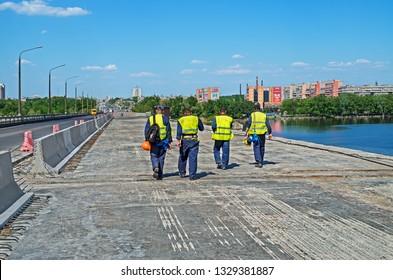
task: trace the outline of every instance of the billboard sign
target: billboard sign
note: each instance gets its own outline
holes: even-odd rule
[[[282,100],[282,92],[281,87],[273,87],[273,102],[278,103],[280,103]]]

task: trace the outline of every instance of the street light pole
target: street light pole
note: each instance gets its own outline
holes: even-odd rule
[[[83,83],[78,83],[80,84],[76,84],[75,87],[75,113],[77,113],[77,87],[82,84],[85,84]]]
[[[84,112],[84,92],[82,89],[82,115]]]
[[[51,68],[49,72],[49,88],[48,99],[49,97],[48,103],[49,101],[48,106],[48,114],[52,114],[51,97],[51,71],[58,68],[66,66],[64,63],[63,65],[61,65]]]
[[[74,77],[70,77],[65,80],[65,92],[64,96],[65,100],[64,105],[64,113],[67,114],[67,81],[74,78],[76,78],[79,76],[72,76]]]
[[[44,46],[40,46],[36,47],[21,51],[19,55],[18,64],[18,114],[20,117],[21,113],[21,57],[22,53],[33,50],[38,49],[43,47]]]

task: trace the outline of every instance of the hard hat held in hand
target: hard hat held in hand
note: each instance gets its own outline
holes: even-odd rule
[[[250,146],[251,144],[248,139],[247,137],[246,140],[245,138],[243,142],[246,146]]]
[[[151,147],[151,145],[149,141],[144,141],[142,144],[142,148],[147,151],[150,151]]]

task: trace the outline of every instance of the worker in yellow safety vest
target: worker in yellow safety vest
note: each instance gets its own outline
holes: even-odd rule
[[[268,138],[271,139],[272,137],[272,130],[268,119],[266,115],[261,111],[261,107],[259,103],[256,103],[254,107],[254,111],[248,119],[248,126],[246,129],[245,135],[252,137],[254,136],[257,140],[253,142],[254,157],[256,162],[254,167],[263,168],[263,163],[265,151],[265,139],[266,133],[268,134]]]
[[[202,122],[199,117],[193,116],[191,110],[185,109],[183,112],[184,116],[178,119],[177,130],[177,145],[179,148],[179,155],[178,164],[179,174],[181,178],[186,177],[186,169],[187,161],[189,158],[189,180],[196,180],[197,164],[197,159],[199,148],[198,131],[204,131],[204,126]]]
[[[227,115],[227,109],[223,106],[219,111],[219,115],[214,117],[212,124],[212,128],[213,132],[212,139],[215,140],[214,143],[213,150],[215,162],[217,166],[217,169],[221,169],[226,170],[228,167],[230,152],[230,141],[234,136],[234,135],[231,129],[232,128],[233,118]],[[222,148],[222,155],[219,153]]]
[[[172,141],[171,126],[168,118],[163,114],[165,107],[160,105],[154,107],[155,111],[154,115],[149,117],[146,123],[144,133],[147,140],[150,129],[153,124],[157,124],[159,127],[159,134],[158,132],[159,139],[157,143],[151,143],[150,155],[153,171],[153,177],[157,180],[163,180],[163,172],[166,153],[167,149],[171,149],[172,145]]]

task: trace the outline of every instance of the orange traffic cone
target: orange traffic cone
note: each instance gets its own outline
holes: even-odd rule
[[[33,152],[34,148],[34,144],[32,136],[32,131],[26,131],[24,134],[24,142],[21,147],[20,150],[22,152]]]
[[[53,126],[53,133],[55,133],[59,131],[59,126],[60,125],[56,124],[54,125]]]

